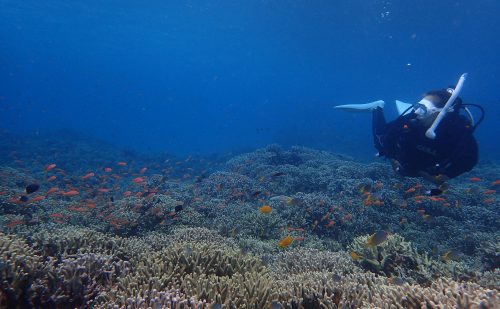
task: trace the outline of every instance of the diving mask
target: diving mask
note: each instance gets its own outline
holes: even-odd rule
[[[439,108],[434,105],[430,100],[424,98],[424,99],[413,105],[413,109],[415,114],[416,114],[418,119],[422,119],[426,118],[431,115],[442,110],[442,108]]]

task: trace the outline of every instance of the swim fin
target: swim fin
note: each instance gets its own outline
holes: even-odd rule
[[[336,109],[340,109],[348,111],[357,112],[368,112],[378,107],[383,108],[385,103],[383,100],[378,100],[373,102],[364,104],[354,104],[338,105],[333,107]]]
[[[413,104],[407,103],[397,100],[395,100],[397,110],[399,115],[407,114],[411,112],[410,107],[414,105]]]

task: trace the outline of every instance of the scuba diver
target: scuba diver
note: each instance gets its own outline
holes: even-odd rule
[[[458,96],[467,75],[463,73],[456,87],[430,91],[416,104],[408,104],[396,100],[396,105],[400,116],[387,124],[383,112],[384,101],[379,100],[371,103],[335,106],[335,108],[360,111],[371,110],[373,114],[373,135],[375,147],[378,151],[378,155],[390,159],[393,167],[400,175],[414,177],[421,176],[438,184],[469,171],[478,163],[478,145],[473,135],[475,130],[484,117],[484,111],[481,106],[474,104],[464,104]],[[468,106],[473,106],[479,108],[482,116],[476,124]],[[462,109],[468,117],[461,114]]]

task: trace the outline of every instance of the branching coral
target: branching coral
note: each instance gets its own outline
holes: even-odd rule
[[[267,271],[255,257],[244,256],[238,251],[218,246],[187,243],[182,244],[176,243],[142,260],[138,265],[135,273],[124,277],[119,280],[119,288],[114,298],[115,303],[120,306],[124,306],[123,299],[145,297],[145,303],[150,302],[147,298],[154,290],[164,292],[174,289],[179,289],[187,294],[210,302],[218,301],[224,304],[244,304],[257,308],[268,301],[270,295],[271,279]]]
[[[0,233],[0,279],[1,285],[0,289],[1,293],[0,302],[0,307],[9,307],[11,308],[16,306],[29,307],[34,296],[32,285],[42,281],[45,276],[42,258],[22,240],[14,236],[6,235]]]
[[[349,248],[355,255],[359,256],[358,264],[365,269],[375,273],[384,275],[388,277],[400,277],[411,282],[417,282],[422,284],[427,283],[432,279],[440,276],[453,277],[457,278],[461,274],[466,274],[466,267],[461,263],[454,261],[444,262],[430,259],[428,255],[419,253],[410,242],[406,242],[400,235],[395,234],[388,236],[387,240],[378,246],[367,246],[368,236],[361,236],[355,238]]]

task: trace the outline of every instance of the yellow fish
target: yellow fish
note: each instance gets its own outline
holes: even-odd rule
[[[259,208],[260,212],[264,214],[268,214],[272,212],[272,208],[268,205],[265,205]]]
[[[278,247],[283,248],[285,248],[292,244],[293,240],[294,240],[293,237],[289,236],[286,236],[286,237],[280,240],[278,244]]]
[[[372,247],[377,246],[382,243],[386,240],[388,236],[388,232],[384,231],[385,230],[380,230],[369,237],[367,241],[366,245]]]
[[[361,258],[362,256],[356,252],[354,251],[352,251],[349,253],[351,257],[353,260],[357,260]]]

